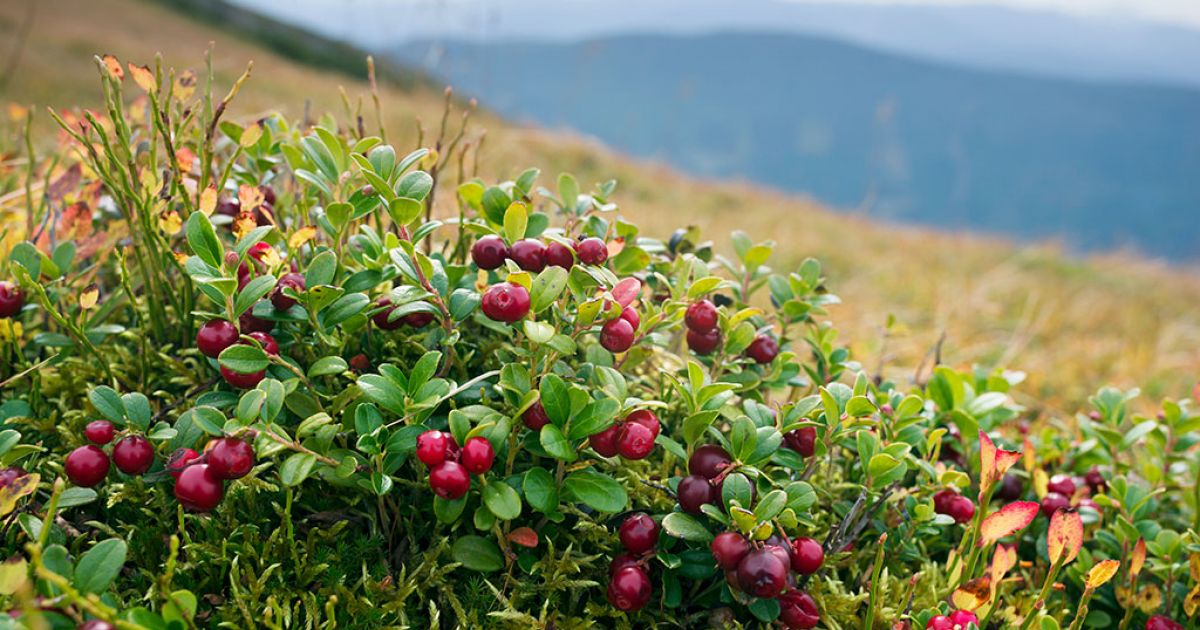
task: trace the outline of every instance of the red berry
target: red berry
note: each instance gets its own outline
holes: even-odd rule
[[[481,475],[489,471],[494,463],[495,455],[492,445],[485,437],[473,437],[466,440],[461,453],[461,463],[470,473]]]
[[[523,286],[506,282],[502,282],[489,287],[482,297],[481,308],[484,314],[492,320],[511,323],[521,320],[528,314],[530,307],[530,297],[528,292]]]
[[[1099,469],[1094,467],[1086,473],[1084,477],[1084,480],[1094,495],[1102,492],[1106,489],[1106,481],[1103,475]]]
[[[0,318],[8,318],[13,317],[19,314],[24,304],[24,295],[19,286],[9,281],[0,281]]]
[[[445,461],[431,468],[429,480],[431,487],[437,495],[445,499],[457,499],[465,495],[469,489],[470,481],[467,469],[455,461]]]
[[[263,350],[269,355],[276,356],[279,354],[279,347],[277,341],[268,333],[255,331],[248,334],[247,336],[256,341],[261,345]]]
[[[206,451],[206,460],[212,473],[219,478],[227,480],[238,479],[248,474],[255,464],[255,454],[253,448],[248,442],[235,438],[221,438],[214,441]]]
[[[430,430],[423,433],[418,437],[416,450],[417,458],[428,467],[432,468],[446,460],[449,443],[444,433],[434,430]]]
[[[622,569],[630,567],[640,567],[641,563],[636,557],[628,553],[622,553],[615,557],[610,564],[609,573],[610,578]]]
[[[960,610],[953,611],[949,616],[950,620],[955,627],[964,630],[971,624],[979,625],[979,621],[976,615],[972,612],[968,610]]]
[[[236,372],[221,365],[220,372],[225,381],[232,386],[242,389],[252,389],[265,378],[265,370],[251,373],[244,373]]]
[[[235,197],[223,197],[217,201],[215,209],[216,212],[225,216],[236,217],[240,212],[240,200]]]
[[[1069,475],[1060,474],[1050,477],[1047,487],[1047,491],[1057,493],[1069,498],[1075,494],[1076,489],[1076,485],[1073,479]]]
[[[284,289],[289,288],[298,293],[305,291],[306,285],[304,276],[298,273],[287,273],[279,279],[271,295],[270,301],[276,310],[288,310],[297,303],[296,299],[284,294]]]
[[[84,433],[86,438],[93,443],[100,445],[105,445],[112,441],[114,434],[114,427],[112,423],[106,420],[97,420],[86,424]]]
[[[816,627],[820,620],[820,613],[815,601],[810,595],[803,591],[795,590],[789,590],[780,597],[780,620],[788,630],[806,630]]]
[[[676,494],[681,509],[685,512],[698,515],[702,513],[701,507],[705,504],[715,504],[718,499],[717,492],[708,479],[700,475],[690,475],[680,480]]]
[[[697,448],[689,460],[688,469],[691,474],[697,474],[711,480],[716,477],[733,462],[730,456],[722,447],[715,445],[704,445]]]
[[[526,427],[534,431],[539,431],[544,426],[551,422],[543,406],[540,401],[537,401],[522,413],[522,420]]]
[[[238,329],[229,321],[222,319],[214,319],[207,322],[200,327],[196,337],[196,347],[205,355],[212,358],[217,358],[223,350],[237,342],[239,337]]]
[[[609,427],[589,437],[589,445],[599,454],[604,457],[612,457],[618,454],[618,439],[623,425],[620,423],[615,423]]]
[[[760,364],[764,364],[771,363],[779,353],[779,346],[777,341],[773,338],[763,334],[759,334],[746,350],[746,354],[756,362]]]
[[[261,241],[254,244],[249,248],[248,253],[249,257],[257,262],[257,263],[264,264],[269,254],[273,251],[273,247],[268,242]]]
[[[640,424],[651,430],[651,431],[656,438],[660,432],[661,426],[658,417],[651,411],[647,409],[641,409],[631,412],[625,419],[625,423],[635,423]]]
[[[258,190],[262,193],[264,203],[268,204],[273,206],[276,202],[277,199],[276,194],[272,186],[264,184],[258,186]]]
[[[579,242],[575,245],[575,249],[580,261],[585,264],[594,265],[601,265],[608,259],[608,251],[607,246],[603,240],[593,237],[589,237]]]
[[[113,630],[115,626],[105,621],[97,619],[92,619],[77,626],[76,630]]]
[[[607,322],[602,326],[600,334],[600,345],[611,352],[618,353],[626,351],[633,345],[635,334],[633,326],[626,319],[618,318]]]
[[[140,475],[147,471],[153,463],[154,457],[154,449],[146,438],[136,435],[130,435],[118,441],[115,445],[112,452],[112,459],[117,468],[128,475]]]
[[[459,462],[461,451],[456,441],[451,433],[447,431],[443,431],[442,434],[446,442],[446,459],[450,461]]]
[[[622,425],[617,437],[617,449],[619,454],[626,459],[633,460],[639,460],[645,458],[653,451],[655,436],[651,430],[642,424],[627,422]]]
[[[623,568],[615,573],[611,579],[607,592],[608,601],[617,609],[626,612],[632,612],[643,608],[649,601],[652,596],[652,588],[649,577],[643,569],[635,566]]]
[[[619,318],[626,320],[635,331],[640,325],[640,316],[634,307],[632,305],[624,307]]]
[[[975,516],[975,504],[968,498],[950,490],[943,490],[934,497],[935,512],[951,516],[957,524],[962,524],[968,522]]]
[[[687,332],[686,337],[688,348],[700,356],[706,356],[712,354],[721,344],[722,339],[720,331],[717,327],[706,332],[699,332],[689,329]]]
[[[1145,630],[1183,630],[1183,626],[1177,622],[1163,615],[1154,615],[1149,618],[1145,625]]]
[[[721,569],[730,570],[736,568],[741,561],[750,551],[750,546],[747,540],[740,533],[727,531],[717,535],[709,547],[717,564]]]
[[[658,523],[651,517],[644,513],[636,513],[626,518],[622,523],[619,529],[619,538],[624,548],[631,553],[637,555],[650,551],[656,546],[659,536],[660,529]]]
[[[1012,474],[1006,474],[1003,478],[999,489],[996,493],[996,498],[1004,502],[1010,502],[1020,499],[1024,492],[1024,484],[1020,477]]]
[[[937,615],[929,619],[925,627],[928,630],[954,630],[954,624],[946,615]]]
[[[542,271],[546,265],[547,248],[542,242],[532,239],[524,239],[513,244],[510,250],[510,257],[521,269],[535,273]]]
[[[428,325],[433,321],[434,317],[433,313],[423,312],[418,312],[410,313],[400,318],[402,323],[413,328],[422,328]]]
[[[193,461],[200,458],[200,454],[190,448],[183,447],[178,449],[171,454],[166,464],[165,468],[173,478],[178,479],[183,470]]]
[[[809,426],[804,426],[791,431],[784,435],[785,445],[789,448],[795,451],[804,457],[811,457],[815,451],[816,437],[816,431],[815,427]]]
[[[809,575],[814,573],[822,566],[825,554],[821,543],[809,537],[802,537],[791,540],[790,563],[793,570],[804,575]]]
[[[206,512],[211,510],[219,504],[223,494],[223,481],[212,472],[207,464],[196,464],[186,467],[181,471],[176,480],[174,490],[175,496],[185,509],[198,512]]]
[[[472,259],[479,268],[485,270],[492,270],[501,267],[509,256],[509,249],[500,236],[489,235],[481,238],[472,245],[471,252]]]
[[[254,276],[254,275],[249,265],[245,262],[241,262],[238,267],[237,271],[238,289],[239,291],[243,290]],[[232,262],[236,256],[236,253],[230,252],[234,256],[227,255],[226,260],[227,264],[232,264]]]
[[[545,255],[546,263],[551,266],[557,266],[568,270],[573,267],[575,260],[575,254],[571,248],[558,242],[550,242],[547,246]]]
[[[739,584],[743,592],[761,598],[774,598],[781,594],[786,586],[786,581],[788,569],[787,564],[773,550],[766,548],[751,550],[739,563],[737,570]]]
[[[1041,513],[1048,518],[1052,517],[1055,512],[1060,509],[1070,508],[1070,500],[1064,495],[1054,492],[1049,492],[1042,500],[1040,505]]]
[[[243,313],[239,318],[239,328],[243,334],[248,334],[252,332],[270,332],[274,329],[275,322],[254,316],[251,309]]]
[[[391,320],[390,315],[397,307],[390,307],[392,303],[390,299],[386,296],[382,296],[375,301],[375,307],[383,309],[372,316],[372,322],[379,328],[383,330],[395,330],[401,327],[403,324],[402,318]]]
[[[371,365],[369,357],[366,354],[360,353],[349,359],[349,364],[351,368],[359,372],[365,372],[370,369]]]
[[[934,494],[933,499],[935,513],[944,514],[948,513],[950,503],[953,498],[958,496],[958,492],[952,489],[943,489]]]
[[[86,445],[74,449],[66,458],[64,464],[65,471],[71,482],[78,486],[87,487],[93,487],[105,479],[110,467],[110,461],[108,455],[96,445]]]
[[[716,306],[710,301],[706,299],[692,303],[687,309],[685,315],[685,323],[689,330],[699,333],[705,333],[711,331],[716,328],[719,320],[718,312]]]

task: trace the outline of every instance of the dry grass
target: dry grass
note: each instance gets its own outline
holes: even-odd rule
[[[873,370],[885,351],[889,376],[908,380],[914,367],[944,331],[944,361],[955,365],[1012,366],[1030,373],[1021,398],[1055,412],[1074,412],[1098,385],[1141,386],[1153,398],[1185,395],[1195,380],[1200,358],[1200,277],[1123,254],[1076,261],[1052,246],[1018,247],[999,239],[894,226],[830,211],[813,202],[746,184],[703,182],[658,165],[635,161],[576,135],[518,127],[481,113],[473,124],[488,131],[479,167],[484,177],[513,176],[525,165],[537,165],[550,175],[569,169],[587,182],[615,176],[621,181],[618,197],[625,214],[642,224],[644,232],[664,236],[682,224],[696,224],[717,241],[734,228],[784,245],[774,263],[783,270],[812,255],[824,261],[832,286],[847,304],[834,309],[833,317],[862,363]],[[310,99],[312,112],[341,111],[340,85],[358,99],[366,84],[300,66],[244,41],[191,22],[157,5],[131,0],[38,0],[35,21],[15,72],[0,100],[60,107],[96,104],[98,94],[91,54],[109,51],[124,60],[148,63],[159,50],[168,66],[201,68],[203,50],[216,41],[214,64],[222,90],[241,72],[247,60],[254,60],[254,76],[238,100],[235,115],[250,116],[273,109],[298,118]],[[383,95],[387,123],[394,144],[415,144],[414,116],[432,124],[440,116],[440,93],[386,89]],[[9,54],[26,8],[25,2],[0,2],[0,54]],[[899,322],[884,348],[882,327],[890,314]]]

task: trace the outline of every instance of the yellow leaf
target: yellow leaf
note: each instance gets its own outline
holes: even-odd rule
[[[176,252],[172,252],[173,255],[180,264],[185,264],[189,257],[189,255],[185,253],[174,251]]]
[[[102,59],[105,66],[108,71],[113,77],[119,81],[123,80],[125,73],[118,59],[114,56],[110,54],[105,54]]]
[[[993,586],[999,585],[1005,574],[1017,564],[1016,546],[1000,544],[994,550],[990,573]]]
[[[244,128],[239,143],[243,148],[247,148],[255,144],[263,135],[263,130],[261,126],[257,124]]]
[[[1200,584],[1198,584],[1190,591],[1185,599],[1184,604],[1185,613],[1189,617],[1193,617],[1200,606]]]
[[[130,63],[128,68],[133,79],[140,88],[148,93],[155,93],[157,90],[157,81],[153,72],[146,66],[136,66]]]
[[[986,546],[1023,529],[1033,522],[1040,510],[1039,503],[1028,501],[1018,501],[1009,504],[985,518],[981,524],[979,546]]]
[[[1040,499],[1044,499],[1048,492],[1048,481],[1049,477],[1045,471],[1041,469],[1034,469],[1032,480],[1036,496]]]
[[[7,341],[21,338],[23,334],[23,327],[21,323],[8,318],[0,319],[0,340]]]
[[[1031,472],[1036,468],[1035,451],[1029,438],[1025,437],[1023,444],[1023,452],[1024,458],[1023,465],[1027,472]]]
[[[28,571],[26,559],[19,556],[8,560],[0,565],[0,594],[7,595],[12,595],[28,580]]]
[[[205,216],[210,216],[214,210],[217,202],[217,192],[215,187],[210,186],[201,192],[199,203],[199,209]]]
[[[1144,538],[1140,537],[1133,548],[1130,559],[1130,565],[1129,572],[1131,577],[1134,578],[1139,574],[1145,562],[1147,550]]]
[[[981,488],[981,496],[997,482],[1001,480],[1008,469],[1020,459],[1021,452],[998,449],[987,434],[982,429],[979,433],[980,442],[981,478],[980,484]]]
[[[238,196],[242,213],[252,213],[262,205],[264,201],[264,196],[261,190],[257,187],[246,185],[244,184],[239,187]]]
[[[1057,563],[1062,557],[1064,565],[1075,559],[1081,549],[1083,541],[1083,530],[1082,519],[1075,509],[1059,509],[1051,518],[1050,526],[1047,531],[1047,544],[1049,557],[1052,563]]]
[[[257,227],[257,221],[252,213],[248,212],[241,212],[235,219],[232,226],[233,232],[236,238],[240,239]]]
[[[300,247],[304,243],[314,238],[317,232],[316,228],[311,226],[307,226],[299,229],[290,236],[288,240],[288,246],[290,250],[294,250]]]
[[[507,276],[507,281],[510,283],[520,285],[527,289],[527,290],[531,288],[532,279],[530,273],[523,271],[519,272],[511,273]]]
[[[1189,556],[1189,569],[1191,580],[1194,582],[1200,582],[1200,552],[1192,552]]]
[[[969,581],[954,591],[951,597],[952,604],[959,609],[975,610],[987,603],[990,599],[991,593],[991,577],[984,576]]]
[[[89,310],[95,307],[98,302],[99,292],[97,285],[93,283],[87,287],[81,292],[79,300],[80,306],[82,310]]]
[[[1162,593],[1158,586],[1154,584],[1148,584],[1138,591],[1133,604],[1144,613],[1150,614],[1160,609],[1162,605]]]
[[[173,235],[179,232],[182,227],[183,222],[178,213],[172,210],[168,210],[159,215],[159,225],[163,232],[168,235]]]
[[[8,113],[10,121],[15,122],[24,121],[28,116],[30,109],[17,103],[8,103]]]
[[[189,69],[176,76],[174,87],[174,96],[181,101],[186,101],[194,92],[197,82],[196,73]]]
[[[20,498],[31,494],[36,490],[37,484],[40,478],[38,474],[32,473],[20,476],[13,480],[6,486],[0,488],[0,517],[5,516],[12,512]]]
[[[1110,559],[1099,562],[1087,573],[1085,580],[1086,587],[1092,589],[1096,589],[1109,581],[1116,573],[1120,565],[1119,561]]]

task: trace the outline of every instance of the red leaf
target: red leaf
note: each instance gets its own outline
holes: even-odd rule
[[[981,524],[979,545],[984,546],[995,542],[1005,537],[1013,534],[1027,527],[1038,515],[1040,507],[1037,502],[1025,501],[1018,501],[1007,505],[985,518]]]
[[[535,531],[528,527],[520,527],[511,531],[507,536],[510,541],[516,544],[529,548],[535,548],[538,544],[538,535]]]

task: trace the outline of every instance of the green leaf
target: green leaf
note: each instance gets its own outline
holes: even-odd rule
[[[388,207],[388,211],[394,222],[399,225],[407,225],[420,218],[424,207],[423,203],[414,199],[403,197],[397,197],[389,202]]]
[[[284,485],[289,486],[297,486],[307,478],[316,462],[316,455],[309,453],[294,453],[287,458],[280,467],[280,478]]]
[[[89,399],[98,412],[110,421],[119,424],[124,424],[125,418],[125,406],[123,401],[116,391],[107,386],[100,386],[92,389],[89,393]]]
[[[337,268],[337,257],[335,253],[329,250],[325,250],[316,255],[310,263],[306,271],[305,276],[306,286],[310,288],[322,285],[327,285],[333,282]]]
[[[783,511],[787,503],[787,494],[782,490],[773,490],[760,498],[753,511],[757,519],[761,522],[769,521]]]
[[[570,443],[563,434],[561,430],[554,424],[548,424],[542,427],[539,437],[542,447],[553,457],[558,460],[566,462],[573,462],[576,458],[576,454]]]
[[[220,365],[232,371],[245,374],[255,373],[264,370],[270,363],[267,354],[263,349],[253,345],[245,344],[235,344],[222,351],[218,359]]]
[[[147,430],[152,419],[152,412],[149,401],[145,395],[137,392],[132,392],[122,396],[122,402],[125,413],[131,424],[143,431]]]
[[[398,385],[389,379],[379,374],[366,374],[359,377],[357,384],[360,389],[369,400],[381,406],[391,412],[399,416],[405,415],[406,411],[405,393]]]
[[[349,367],[346,361],[342,357],[334,355],[323,357],[314,362],[310,367],[308,371],[308,376],[312,378],[345,372]]]
[[[450,295],[448,309],[452,318],[456,321],[464,321],[478,307],[481,301],[481,296],[475,291],[468,289],[457,289]]]
[[[249,309],[275,287],[276,279],[270,275],[265,274],[252,279],[238,294],[234,304],[235,316],[240,316]]]
[[[551,373],[543,377],[539,385],[541,400],[543,406],[548,416],[554,424],[561,427],[569,420],[571,408],[568,388],[566,384],[558,375]]]
[[[403,176],[397,183],[395,187],[396,194],[400,197],[419,201],[423,201],[428,195],[432,189],[434,182],[431,175],[423,171],[414,171]]]
[[[192,251],[205,262],[216,268],[221,268],[223,260],[223,248],[208,217],[199,212],[193,212],[189,217],[186,224],[186,237]]]
[[[511,520],[517,518],[521,511],[521,502],[516,490],[503,481],[495,480],[483,487],[482,494],[484,503],[491,512],[498,518],[502,520]]]
[[[504,566],[503,556],[497,544],[491,540],[479,536],[469,535],[458,538],[452,546],[452,555],[455,561],[470,570],[481,572],[491,572],[501,570]]]
[[[322,322],[327,327],[331,327],[341,323],[354,316],[363,312],[370,303],[370,299],[364,293],[350,293],[339,298],[321,313]]]
[[[84,593],[100,593],[108,588],[119,573],[127,558],[127,544],[121,539],[112,538],[97,543],[82,556],[77,563],[74,580],[75,587]]]
[[[525,204],[517,202],[509,205],[504,214],[503,223],[505,233],[510,243],[515,243],[524,238],[528,222],[528,210]]]
[[[628,496],[623,486],[614,479],[606,475],[590,470],[581,470],[570,473],[565,479],[563,486],[565,491],[576,500],[581,502],[598,511],[612,513],[619,512],[625,508],[628,502]]]
[[[526,499],[533,508],[544,513],[556,512],[558,505],[558,493],[552,474],[545,469],[540,467],[534,467],[527,471],[524,478],[523,489]]]
[[[714,537],[699,520],[686,513],[678,512],[672,512],[663,518],[662,527],[667,533],[675,537],[694,542],[709,543]]]
[[[90,488],[74,487],[68,487],[60,494],[58,506],[61,509],[86,504],[96,500],[97,496],[96,491]]]
[[[567,270],[557,266],[548,266],[533,280],[531,294],[531,303],[533,312],[540,312],[550,306],[562,293],[566,287],[569,274]]]

